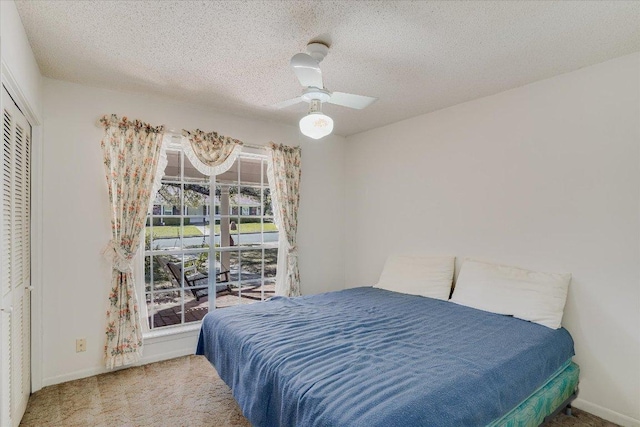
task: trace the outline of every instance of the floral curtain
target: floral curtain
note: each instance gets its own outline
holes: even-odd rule
[[[297,227],[297,216],[300,196],[299,189],[301,173],[300,163],[301,159],[301,147],[292,147],[271,143],[269,147],[269,155],[267,171],[272,200],[275,221],[280,233],[278,256],[278,264],[276,280],[276,295],[291,296],[300,296],[300,281],[298,263],[298,252],[296,239]]]
[[[226,171],[232,166],[242,149],[243,143],[236,139],[220,135],[216,132],[212,132],[206,133],[198,129],[194,131],[183,130],[183,138],[182,143],[184,152],[196,169],[203,174],[210,176],[220,174]]]
[[[133,274],[133,258],[140,245],[140,239],[153,193],[156,171],[160,157],[164,130],[163,126],[155,127],[137,120],[131,120],[113,115],[104,117],[99,121],[106,131],[101,143],[103,153],[110,205],[112,237],[103,254],[112,262],[112,289],[109,296],[105,352],[106,368],[111,368],[134,363],[141,357],[142,345],[142,333]]]

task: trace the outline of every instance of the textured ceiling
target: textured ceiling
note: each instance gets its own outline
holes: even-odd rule
[[[336,134],[348,135],[505,90],[640,50],[640,1],[589,2],[466,2],[246,1],[242,2],[170,1],[17,1],[17,6],[42,73],[48,77],[119,90],[161,94],[182,100],[210,105],[231,114],[295,124],[306,111],[306,103],[278,111],[268,105],[300,95],[301,87],[287,64],[294,53],[303,52],[309,39],[319,39],[331,44],[329,54],[321,65],[327,89],[379,97],[377,102],[365,110],[357,111],[326,104],[323,111],[334,118]]]

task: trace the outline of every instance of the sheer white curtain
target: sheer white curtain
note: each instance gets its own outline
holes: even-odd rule
[[[278,264],[276,280],[276,295],[289,296],[300,296],[300,280],[298,264],[297,231],[297,218],[300,195],[299,189],[301,174],[301,147],[293,147],[271,143],[269,147],[269,155],[267,171],[272,200],[275,222],[280,232],[278,256]]]
[[[103,116],[100,122],[105,131],[101,144],[110,204],[112,237],[103,254],[112,262],[112,286],[107,313],[107,323],[105,353],[106,367],[111,368],[134,363],[140,359],[143,345],[140,319],[133,274],[133,259],[140,245],[140,237],[145,225],[147,211],[153,197],[155,177],[161,155],[164,126],[156,127],[138,120],[130,120],[125,117],[120,118],[115,115]]]

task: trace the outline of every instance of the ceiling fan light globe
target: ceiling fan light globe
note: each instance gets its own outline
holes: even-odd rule
[[[318,112],[310,113],[302,118],[299,123],[300,130],[302,134],[313,139],[320,139],[332,133],[333,129],[333,121],[330,117]]]

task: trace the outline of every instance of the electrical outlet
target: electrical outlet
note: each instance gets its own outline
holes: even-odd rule
[[[86,338],[76,339],[76,352],[85,352],[86,350]]]

